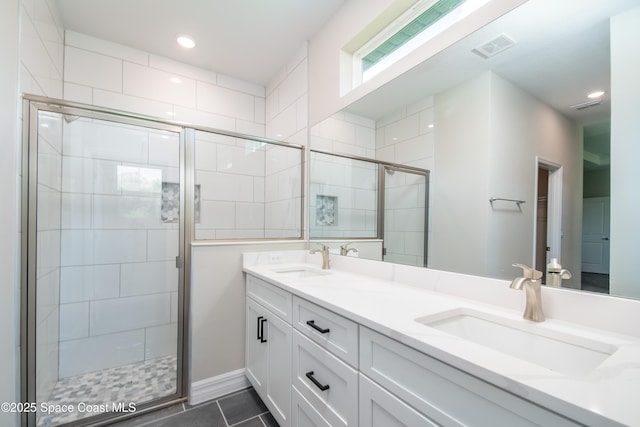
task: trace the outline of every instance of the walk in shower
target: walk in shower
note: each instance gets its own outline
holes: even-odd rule
[[[204,245],[226,240],[303,239],[304,146],[197,126],[188,126],[80,104],[30,96],[25,99],[22,180],[22,369],[23,401],[35,403],[37,411],[24,414],[23,423],[30,427],[106,423],[129,415],[186,399],[188,382],[185,340],[191,242]]]
[[[82,424],[89,417],[105,418],[175,400],[183,396],[183,369],[184,231],[184,129],[175,126],[126,116],[42,102],[28,102],[24,116],[27,141],[24,146],[23,178],[24,183],[23,269],[26,273],[23,300],[26,330],[23,348],[27,355],[23,373],[27,401],[37,403],[37,412],[26,415],[30,425],[54,426],[72,422]]]

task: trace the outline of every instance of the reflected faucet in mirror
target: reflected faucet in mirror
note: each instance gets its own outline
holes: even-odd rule
[[[348,252],[358,253],[358,250],[355,248],[353,247],[349,248],[348,246],[353,243],[352,242],[348,242],[340,246],[340,255],[345,256],[346,256],[350,253]]]
[[[310,250],[310,254],[314,254],[318,252],[320,252],[322,256],[322,270],[326,270],[330,269],[330,263],[329,246],[323,244],[320,248],[315,248]]]
[[[536,322],[543,322],[545,318],[542,308],[541,293],[541,284],[542,272],[522,264],[515,263],[511,266],[522,268],[523,272],[523,277],[518,277],[512,280],[509,288],[519,290],[525,289],[526,301],[525,310],[523,314],[524,319]]]

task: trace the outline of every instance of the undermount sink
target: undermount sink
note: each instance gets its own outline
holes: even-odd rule
[[[299,268],[294,268],[278,270],[275,270],[275,272],[284,277],[299,278],[318,276],[328,274],[328,273],[317,270],[314,270],[306,268],[301,267]]]
[[[530,322],[497,316],[466,308],[460,308],[415,319],[418,323],[458,337],[557,372],[569,375],[581,375],[593,370],[615,352],[618,348],[610,344],[550,329],[541,324],[534,324]]]

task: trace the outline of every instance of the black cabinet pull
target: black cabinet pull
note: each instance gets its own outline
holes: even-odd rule
[[[330,329],[328,328],[324,329],[319,327],[315,324],[314,320],[311,320],[306,322],[307,325],[313,328],[319,332],[323,334],[325,333],[329,333],[330,331]]]
[[[257,316],[257,338],[258,340],[262,340],[261,331],[261,321],[263,318],[263,316],[259,316],[258,318]]]
[[[267,319],[265,318],[261,318],[260,323],[260,342],[263,343],[267,342],[267,339],[264,338],[264,325],[267,321]]]
[[[317,387],[322,391],[326,391],[331,387],[327,384],[328,385],[323,385],[320,383],[313,377],[314,373],[313,371],[310,371],[305,374],[308,379]]]

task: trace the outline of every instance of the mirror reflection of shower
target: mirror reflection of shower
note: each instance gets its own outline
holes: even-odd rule
[[[427,266],[428,228],[428,190],[429,174],[428,170],[353,156],[341,155],[311,149],[310,188],[310,239],[349,241],[356,240],[355,244],[364,257],[418,266]]]

